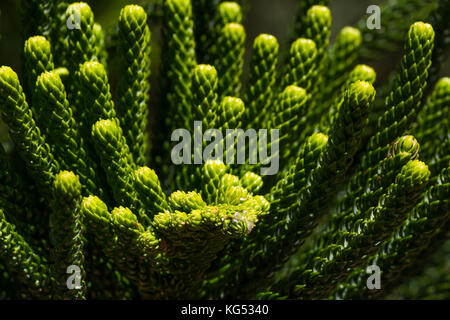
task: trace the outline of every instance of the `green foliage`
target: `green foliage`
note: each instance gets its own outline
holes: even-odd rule
[[[248,125],[248,128],[254,128],[259,126],[262,128],[266,125],[268,120],[268,113],[264,111],[272,108],[275,88],[276,74],[276,70],[278,58],[279,45],[277,40],[274,36],[266,34],[262,34],[254,39],[248,84],[244,98],[247,108],[245,108],[245,121]]]
[[[147,121],[148,115],[150,63],[150,32],[147,22],[147,16],[143,8],[138,6],[126,6],[121,12],[119,19],[119,55],[122,59],[119,70],[121,77],[119,82],[117,96],[119,97],[117,107],[126,139],[137,165],[144,165],[148,150]]]
[[[24,68],[20,78],[9,66],[0,66],[0,111],[12,143],[0,147],[0,299],[175,299],[192,298],[328,299],[385,298],[392,292],[401,297],[444,297],[445,286],[426,291],[419,289],[428,283],[419,277],[408,284],[409,279],[420,274],[426,260],[434,254],[437,265],[431,268],[437,279],[445,279],[441,248],[448,238],[450,142],[448,114],[450,106],[449,77],[438,77],[448,46],[449,30],[445,15],[450,6],[444,1],[388,1],[382,8],[383,31],[368,30],[363,20],[356,27],[345,26],[330,45],[332,17],[327,1],[300,1],[286,57],[280,58],[277,38],[266,33],[249,40],[244,26],[246,7],[242,2],[169,0],[145,8],[130,4],[121,9],[113,35],[96,22],[89,4],[60,1],[23,1],[25,39],[23,56]],[[374,58],[394,50],[402,57],[398,67],[378,89],[376,72],[364,58]],[[178,128],[190,133],[188,164],[172,162],[173,132]],[[268,141],[267,160],[280,160],[276,175],[265,175],[261,169],[267,164],[260,156],[265,144],[247,137],[248,131],[261,132],[266,128]],[[161,23],[161,64],[151,76],[152,54],[151,29]],[[380,266],[383,286],[381,290],[367,290],[368,265]],[[70,267],[76,267],[80,288],[67,287]],[[245,77],[245,49],[248,41],[253,42],[247,83]],[[243,163],[229,162],[241,153],[249,157]],[[218,129],[202,140],[196,139],[209,129]],[[150,77],[158,83],[150,98]],[[68,29],[66,20],[77,24]]]
[[[80,212],[81,198],[81,184],[78,177],[72,172],[68,171],[61,171],[55,176],[53,189],[54,195],[51,206],[52,210],[49,221],[50,231],[50,239],[52,247],[51,256],[52,260],[52,273],[56,276],[57,285],[55,289],[55,295],[60,298],[75,299],[84,299],[86,290],[84,266],[84,255],[83,251],[85,242],[84,235],[85,229],[82,216]],[[68,266],[77,266],[80,270],[80,285],[82,287],[78,290],[67,290],[65,273]]]

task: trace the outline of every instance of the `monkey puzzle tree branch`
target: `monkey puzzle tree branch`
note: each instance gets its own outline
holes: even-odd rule
[[[426,249],[428,245],[435,235],[440,226],[449,220],[449,207],[448,200],[450,196],[449,168],[445,168],[440,173],[437,184],[428,188],[424,198],[414,209],[411,214],[396,232],[392,236],[389,240],[385,241],[376,254],[367,260],[368,265],[377,265],[382,272],[382,290],[367,290],[366,284],[366,280],[368,276],[364,267],[358,269],[353,272],[337,287],[333,293],[334,298],[341,299],[347,299],[374,298],[384,296],[400,281],[404,278],[402,274],[406,268],[419,258],[421,252]]]
[[[0,107],[2,118],[9,126],[11,138],[20,147],[18,151],[20,155],[25,162],[36,183],[38,188],[42,195],[46,196],[50,195],[54,176],[59,171],[59,165],[50,150],[50,148],[45,139],[42,135],[33,118],[32,112],[28,105],[22,88],[16,73],[10,68],[4,66],[0,68]]]
[[[49,221],[50,229],[50,240],[52,245],[51,254],[53,262],[51,268],[57,282],[55,292],[61,299],[85,299],[85,295],[87,290],[84,267],[84,259],[85,231],[82,217],[80,212],[81,198],[81,185],[79,179],[73,172],[67,171],[60,171],[56,176],[54,182],[54,195],[52,201],[52,210]],[[75,284],[80,286],[74,288],[68,287],[68,269],[75,266]]]
[[[117,96],[118,100],[117,108],[126,139],[136,164],[142,166],[146,164],[146,159],[148,151],[148,140],[147,129],[148,108],[150,89],[149,77],[150,75],[150,30],[147,24],[147,15],[142,7],[134,5],[123,7],[119,19],[119,56],[121,60],[119,67],[121,76],[119,80]]]

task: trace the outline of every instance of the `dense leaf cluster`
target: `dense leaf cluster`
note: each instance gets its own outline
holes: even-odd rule
[[[332,18],[327,1],[301,0],[289,49],[283,57],[276,37],[264,33],[254,39],[247,81],[243,83],[246,34],[243,24],[246,2],[173,0],[157,1],[145,7],[129,4],[121,10],[114,32],[104,32],[86,2],[47,1],[23,1],[25,39],[23,52],[24,70],[20,77],[8,66],[0,67],[0,119],[8,126],[12,148],[0,147],[0,299],[28,298],[49,299],[130,299],[231,298],[318,299],[383,298],[414,274],[447,239],[449,230],[450,168],[450,77],[438,77],[449,43],[448,1],[388,1],[382,8],[383,30],[368,30],[364,23],[343,28],[330,45]],[[280,161],[276,175],[260,175],[262,163],[230,163],[222,159],[208,159],[199,164],[176,164],[171,161],[171,132],[180,127],[195,135],[194,120],[202,124],[202,130],[217,129],[223,134],[224,159],[232,158],[243,132],[237,133],[232,147],[225,145],[228,129],[279,129],[279,135],[268,145],[280,147],[268,159]],[[377,85],[375,70],[362,62],[394,51],[403,54],[398,67],[384,84]],[[152,19],[162,25],[161,65],[152,69]],[[380,266],[383,286],[381,290],[368,290],[366,266]],[[151,70],[157,70],[159,90],[150,90]],[[68,286],[68,268],[76,266],[73,279],[80,287]],[[193,160],[207,145],[203,140],[189,157]],[[248,140],[242,151],[251,158],[255,152]],[[108,68],[112,60],[117,66]]]

